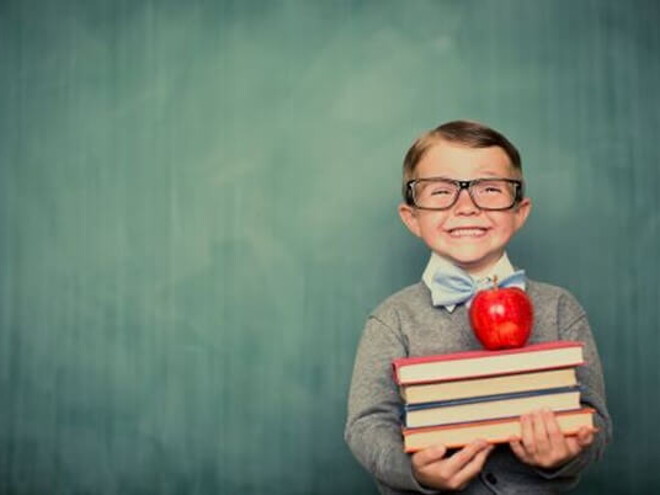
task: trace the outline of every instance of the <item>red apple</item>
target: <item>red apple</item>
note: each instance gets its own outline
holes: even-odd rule
[[[469,318],[475,335],[485,348],[491,350],[520,347],[524,346],[530,335],[533,324],[533,306],[527,294],[519,288],[501,288],[495,287],[477,292],[469,309]]]

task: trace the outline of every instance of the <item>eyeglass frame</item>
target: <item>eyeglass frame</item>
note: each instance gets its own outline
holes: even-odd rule
[[[466,181],[450,179],[445,177],[427,177],[410,180],[406,182],[405,197],[406,204],[410,206],[421,210],[442,211],[452,208],[458,201],[460,194],[463,190],[467,190],[470,199],[475,206],[481,210],[490,211],[503,211],[511,209],[518,203],[521,202],[524,196],[524,181],[519,179],[503,178],[499,177],[485,178],[480,178]],[[484,208],[478,205],[473,196],[471,188],[473,184],[481,182],[491,181],[493,180],[504,181],[516,186],[513,202],[510,206],[501,208]],[[414,192],[414,187],[416,183],[425,182],[432,182],[434,181],[444,181],[458,185],[458,190],[451,204],[443,208],[433,207],[421,207],[416,204]]]

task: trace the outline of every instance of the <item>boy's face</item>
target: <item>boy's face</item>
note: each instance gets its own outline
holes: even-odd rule
[[[473,202],[466,190],[462,190],[456,203],[447,210],[437,211],[419,209],[405,204],[399,206],[400,217],[411,232],[422,239],[437,254],[469,272],[475,274],[489,269],[500,259],[508,242],[524,223],[531,209],[531,201],[526,198],[509,210],[497,211],[480,210]],[[506,153],[500,147],[472,148],[442,141],[430,148],[416,167],[415,178],[443,177],[455,180],[471,180],[481,178],[521,178],[515,172]]]

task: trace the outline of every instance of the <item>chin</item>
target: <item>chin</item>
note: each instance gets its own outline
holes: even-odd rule
[[[482,260],[466,259],[461,259],[453,257],[447,257],[453,264],[467,271],[473,270],[479,268],[485,264]]]
[[[497,255],[495,256],[476,256],[472,257],[468,256],[464,256],[456,257],[452,256],[448,258],[456,265],[467,271],[477,271],[482,270],[496,263],[502,255]]]

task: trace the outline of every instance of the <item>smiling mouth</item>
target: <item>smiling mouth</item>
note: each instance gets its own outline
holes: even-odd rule
[[[462,227],[460,228],[455,228],[447,230],[451,238],[475,238],[484,236],[488,230],[486,228],[474,227]]]

